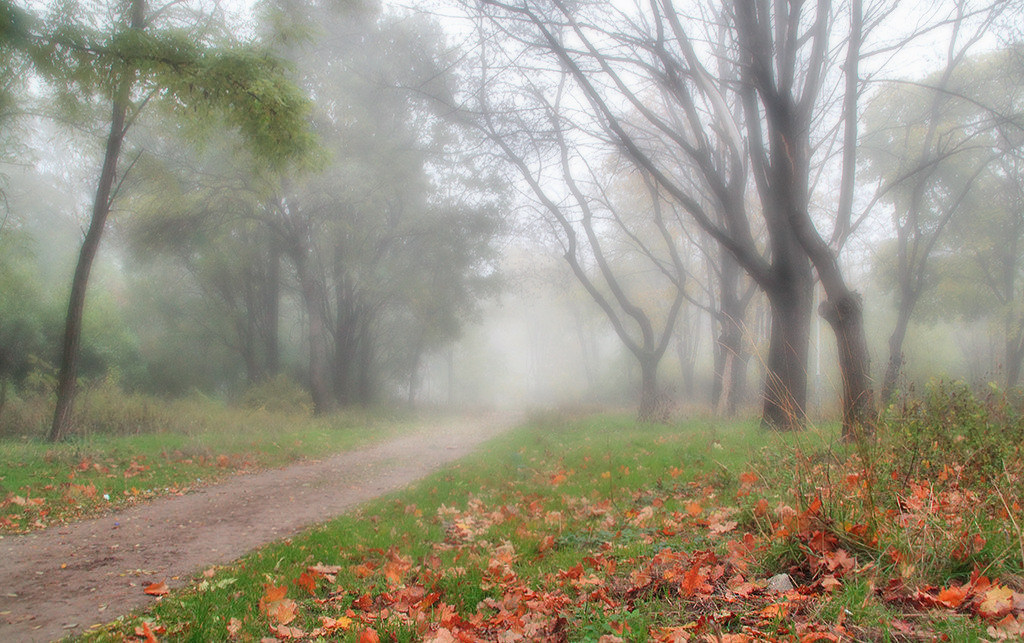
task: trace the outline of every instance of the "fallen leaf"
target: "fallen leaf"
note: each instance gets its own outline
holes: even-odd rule
[[[238,618],[232,617],[226,625],[226,629],[229,637],[234,638],[240,631],[242,626],[242,622]]]
[[[373,628],[368,628],[363,630],[358,640],[358,643],[380,643],[380,637]]]
[[[978,604],[978,613],[985,618],[994,619],[1002,617],[1010,613],[1013,607],[1014,597],[1014,593],[1011,588],[994,585],[985,592],[984,599]]]
[[[267,606],[267,614],[270,619],[280,624],[285,625],[289,623],[295,619],[297,615],[297,604],[292,599],[283,599],[274,602]]]
[[[156,583],[152,583],[146,586],[143,590],[145,594],[160,597],[169,594],[169,589],[165,581],[161,581]]]

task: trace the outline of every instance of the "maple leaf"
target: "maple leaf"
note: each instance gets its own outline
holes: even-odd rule
[[[302,572],[299,577],[294,580],[294,584],[307,591],[311,595],[316,595],[316,582],[315,577],[306,572]]]
[[[703,509],[699,503],[695,502],[689,502],[685,508],[687,512],[690,516],[695,517],[699,516],[703,511]]]
[[[969,588],[962,586],[952,586],[941,590],[938,594],[937,599],[939,603],[951,609],[956,609],[961,605],[969,593]]]
[[[287,586],[275,586],[269,583],[264,585],[265,592],[258,603],[260,611],[266,611],[270,604],[281,600],[286,596],[287,590]]]
[[[229,638],[233,638],[237,636],[240,631],[242,627],[242,622],[238,618],[232,617],[226,625],[226,628]]]
[[[267,614],[270,619],[282,625],[286,625],[292,621],[297,617],[297,604],[292,599],[283,599],[273,602],[267,606]]]
[[[154,632],[150,627],[149,622],[143,621],[141,625],[134,628],[135,635],[143,638],[144,643],[158,643],[158,639],[155,637]]]
[[[1002,617],[1010,613],[1013,608],[1015,594],[1011,588],[994,585],[986,591],[983,599],[978,605],[978,614],[986,618],[993,619]]]
[[[334,618],[325,616],[321,616],[321,623],[323,628],[329,631],[338,630],[348,630],[353,622],[352,618],[344,617]]]
[[[152,583],[146,586],[143,591],[146,594],[159,597],[169,594],[170,591],[165,581],[161,581],[156,583]]]
[[[367,628],[362,631],[358,639],[358,643],[380,643],[380,638],[376,631],[372,628]]]

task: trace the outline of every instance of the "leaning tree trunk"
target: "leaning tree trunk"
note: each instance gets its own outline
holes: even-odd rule
[[[72,283],[65,324],[56,392],[56,407],[48,439],[52,442],[63,440],[70,428],[77,381],[85,300],[89,277],[111,207],[112,192],[117,170],[117,164],[125,134],[125,123],[129,102],[127,85],[119,93],[113,104],[112,115],[103,164],[94,201],[90,223],[81,248]]]
[[[863,322],[863,305],[860,295],[849,291],[844,297],[830,298],[821,304],[820,311],[823,318],[830,324],[837,339],[839,364],[842,378],[843,392],[843,411],[842,438],[847,441],[873,434],[874,405],[869,368],[870,362]]]

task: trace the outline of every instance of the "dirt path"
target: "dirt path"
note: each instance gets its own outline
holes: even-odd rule
[[[354,506],[405,485],[466,454],[482,442],[513,425],[508,417],[475,417],[426,425],[412,434],[318,461],[238,477],[184,496],[161,499],[110,515],[32,534],[0,538],[0,641],[51,641],[113,619],[153,600],[141,591],[148,583],[164,580],[173,588],[209,565],[227,563],[257,547],[344,512]]]

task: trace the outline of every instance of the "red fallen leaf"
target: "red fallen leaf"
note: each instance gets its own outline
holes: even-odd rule
[[[836,551],[827,553],[824,556],[829,571],[833,572],[840,571],[840,576],[853,570],[856,566],[856,561],[844,549],[837,549]]]
[[[368,563],[363,563],[356,566],[352,569],[353,574],[358,578],[366,578],[373,574],[375,570],[375,568],[372,564],[367,562]]]
[[[233,638],[238,635],[240,631],[242,626],[242,622],[238,618],[232,617],[226,625],[226,629],[229,637]]]
[[[670,476],[674,479],[678,477],[683,474],[683,470],[674,466],[669,469]]]
[[[266,611],[270,604],[281,600],[286,596],[287,590],[287,586],[275,586],[269,583],[264,585],[265,592],[259,602],[259,607],[261,611]]]
[[[693,517],[699,516],[703,511],[701,505],[696,502],[689,502],[685,508],[687,513]]]
[[[229,458],[225,455],[222,454],[217,456],[216,461],[218,466],[222,467],[226,467],[229,463]]]
[[[300,576],[293,581],[299,587],[306,590],[311,595],[316,595],[316,581],[313,576],[306,572],[302,572]]]
[[[745,472],[740,475],[739,479],[742,484],[750,485],[756,483],[759,479],[756,473],[752,472]]]
[[[713,589],[706,581],[702,569],[699,565],[693,565],[684,575],[682,582],[680,584],[680,591],[686,596],[692,596],[698,593],[703,594],[710,594]]]
[[[785,617],[788,613],[788,604],[784,603],[774,603],[768,605],[757,612],[763,618],[772,619]]]
[[[550,477],[550,482],[551,486],[557,486],[563,483],[568,477],[563,473],[558,473]]]
[[[380,637],[373,628],[368,628],[363,630],[358,639],[358,643],[380,643]]]
[[[137,636],[143,637],[144,643],[159,643],[157,638],[154,636],[155,632],[150,627],[148,622],[143,621],[141,625],[134,628],[134,631]],[[157,628],[162,633],[166,628]]]
[[[551,549],[554,545],[554,538],[552,535],[548,535],[541,540],[538,546],[538,553],[542,553]]]
[[[364,611],[370,610],[373,605],[372,597],[368,594],[364,594],[359,597],[353,601],[352,606],[357,609]]]
[[[956,609],[962,604],[969,593],[969,588],[962,586],[952,586],[941,590],[938,594],[937,599],[939,603],[951,609]]]
[[[167,585],[164,581],[161,581],[156,583],[152,583],[146,586],[143,590],[145,594],[160,597],[169,594],[169,589]]]
[[[755,516],[762,517],[767,514],[769,509],[769,505],[766,499],[761,498],[755,507],[754,512]]]

